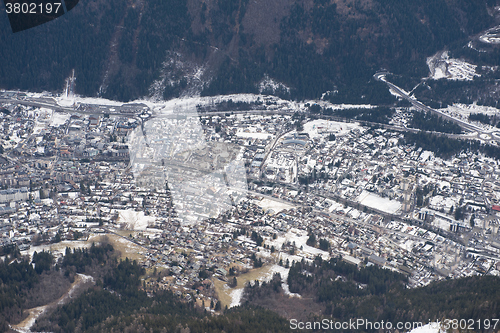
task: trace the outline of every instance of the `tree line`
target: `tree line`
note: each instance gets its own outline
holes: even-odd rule
[[[65,332],[117,332],[132,331],[163,332],[168,331],[211,332],[290,332],[286,320],[269,310],[253,307],[239,307],[224,311],[221,315],[213,316],[191,302],[182,301],[170,291],[159,291],[148,294],[143,290],[141,278],[146,274],[144,268],[136,262],[128,259],[117,261],[117,254],[111,245],[104,243],[100,245],[93,245],[87,249],[67,249],[61,262],[55,266],[66,272],[83,272],[92,274],[96,280],[96,284],[66,304],[56,308],[38,319],[33,329],[37,331]],[[96,266],[102,268],[98,275],[94,273]],[[222,311],[219,301],[217,309]],[[32,275],[37,273],[28,269]]]
[[[499,160],[500,158],[500,147],[484,144],[476,140],[470,140],[452,139],[444,136],[423,132],[413,133],[409,132],[405,132],[404,137],[400,140],[400,144],[416,145],[415,147],[434,152],[439,157],[447,159],[462,152],[471,153],[475,153],[479,152],[484,154],[489,157]]]
[[[460,126],[453,122],[445,119],[438,115],[428,112],[414,111],[412,119],[410,123],[410,127],[420,129],[426,131],[440,132],[444,133],[461,134],[462,130]]]
[[[374,266],[360,268],[336,258],[327,261],[317,258],[311,262],[294,262],[290,269],[287,281],[291,292],[299,292],[302,298],[288,298],[288,311],[294,307],[304,307],[304,298],[312,297],[314,303],[306,303],[310,309],[319,306],[313,314],[305,308],[300,320],[311,320],[320,321],[324,319],[339,321],[348,321],[354,318],[363,318],[372,322],[421,322],[426,323],[444,318],[466,318],[476,321],[485,319],[495,315],[499,309],[498,299],[499,295],[500,278],[493,276],[477,276],[434,282],[425,287],[406,289],[407,276]],[[276,295],[283,294],[281,287],[281,277],[276,276],[268,283],[248,285],[245,289],[245,301],[249,304],[271,304]],[[378,330],[362,327],[361,332],[375,332]],[[488,331],[475,325],[474,331]],[[359,332],[355,330],[345,330],[349,332]]]
[[[6,20],[0,22],[0,54],[4,60],[0,66],[0,85],[5,88],[17,88],[29,90],[61,90],[71,70],[75,69],[77,80],[76,87],[77,93],[93,96],[98,93],[104,78],[108,73],[107,86],[102,92],[104,97],[122,100],[128,100],[147,95],[149,87],[157,79],[168,54],[178,52],[194,63],[202,64],[209,61],[214,73],[213,79],[204,86],[202,95],[213,95],[257,91],[257,84],[266,75],[291,87],[290,93],[280,92],[292,99],[319,98],[325,93],[324,98],[336,103],[386,104],[395,101],[382,84],[372,79],[373,73],[382,68],[410,77],[425,77],[428,71],[425,61],[426,57],[446,47],[455,50],[461,49],[467,38],[489,27],[494,20],[488,13],[491,0],[473,1],[458,0],[451,3],[445,0],[418,2],[407,0],[376,0],[371,8],[360,3],[353,4],[351,10],[355,15],[343,15],[334,2],[314,1],[309,7],[295,1],[280,23],[280,27],[275,33],[280,41],[259,44],[243,24],[249,1],[218,0],[211,6],[199,4],[200,8],[189,8],[184,0],[154,0],[144,3],[143,11],[114,0],[108,2],[82,3],[66,15],[45,25],[17,34],[11,34]],[[165,98],[176,97],[188,86],[186,80],[180,79],[165,89]],[[109,65],[111,61],[115,62],[115,67]]]

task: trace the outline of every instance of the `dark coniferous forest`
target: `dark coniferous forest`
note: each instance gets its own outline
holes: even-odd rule
[[[180,56],[185,68],[204,67],[204,84],[196,88],[204,95],[209,95],[257,91],[257,83],[266,75],[292,88],[289,97],[296,99],[325,97],[333,102],[384,104],[387,92],[373,82],[372,74],[382,68],[409,79],[427,77],[428,70],[425,58],[444,48],[484,63],[495,62],[487,55],[471,53],[463,48],[471,36],[492,26],[495,19],[490,13],[497,1],[436,0],[419,2],[408,0],[334,1],[290,1],[273,5],[245,0],[240,1],[218,0],[208,4],[195,0],[153,0],[145,2],[95,1],[82,2],[66,15],[47,24],[15,34],[11,33],[8,20],[0,19],[0,88],[62,92],[65,78],[75,69],[77,93],[88,96],[101,96],[125,101],[148,95],[150,86],[171,59]],[[192,86],[187,69],[175,74],[164,95],[168,98],[177,96]]]
[[[363,318],[374,321],[423,321],[457,317],[475,319],[493,318],[498,312],[498,292],[500,285],[498,277],[472,277],[434,283],[422,288],[406,289],[407,276],[374,266],[359,268],[336,258],[326,261],[317,258],[311,262],[292,262],[287,282],[291,292],[300,293],[302,298],[289,298],[282,289],[281,276],[277,273],[270,282],[245,286],[244,305],[227,310],[221,309],[221,315],[211,315],[191,302],[181,299],[169,291],[158,291],[146,293],[141,286],[141,278],[146,271],[133,260],[117,260],[117,254],[111,245],[104,244],[86,249],[66,250],[64,257],[56,262],[49,252],[34,253],[33,258],[34,266],[21,256],[17,248],[4,248],[5,260],[0,263],[0,278],[2,282],[0,293],[0,331],[5,332],[9,330],[8,325],[18,322],[28,315],[25,310],[59,298],[62,293],[66,292],[78,273],[90,274],[96,282],[79,290],[72,299],[59,306],[51,307],[38,319],[32,330],[58,332],[122,332],[126,331],[169,332],[180,332],[187,329],[191,332],[290,332],[290,321],[283,316],[300,320],[348,320],[354,318]],[[57,281],[49,290],[40,288],[48,279]],[[51,299],[37,299],[42,294],[50,294]]]
[[[287,281],[291,292],[299,293],[303,298],[288,298],[281,287],[280,277],[276,276],[268,283],[246,287],[246,303],[270,308],[282,314],[305,321],[311,320],[320,321],[324,319],[343,322],[355,318],[363,318],[372,322],[419,322],[426,323],[447,318],[466,318],[476,320],[495,315],[498,310],[498,289],[500,278],[491,276],[465,278],[432,283],[424,288],[406,289],[407,276],[374,266],[359,268],[336,257],[326,262],[318,257],[312,262],[296,262],[291,265]],[[377,330],[362,329],[361,332],[374,332]],[[355,332],[360,330],[345,330]]]

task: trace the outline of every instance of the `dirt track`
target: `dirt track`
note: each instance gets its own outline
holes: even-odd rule
[[[73,283],[68,291],[62,296],[58,299],[46,305],[41,306],[27,310],[29,313],[28,317],[18,324],[16,325],[12,325],[11,328],[16,331],[22,333],[27,333],[31,332],[31,328],[34,324],[38,317],[44,313],[47,308],[52,308],[65,303],[71,298],[75,290],[81,286],[89,282],[94,283],[94,279],[90,276],[85,275],[81,274],[77,274]]]

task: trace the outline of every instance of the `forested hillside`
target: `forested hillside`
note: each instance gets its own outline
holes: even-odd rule
[[[499,3],[495,0],[435,0],[418,2],[409,0],[282,0],[273,2],[240,0],[185,1],[181,0],[117,1],[90,0],[82,2],[66,15],[47,24],[13,35],[6,19],[0,20],[0,88],[12,89],[61,91],[66,79],[75,68],[77,93],[126,100],[149,95],[154,80],[160,80],[163,86],[160,90],[165,98],[175,97],[187,90],[200,92],[205,95],[257,91],[257,83],[266,75],[291,87],[291,98],[317,98],[327,91],[326,97],[335,102],[377,102],[379,87],[373,82],[372,74],[383,67],[396,74],[420,78],[427,75],[426,58],[441,49],[462,50],[470,37],[494,25],[493,7]],[[461,51],[465,57],[476,58],[480,56]],[[481,55],[479,60],[488,62],[487,56]]]
[[[263,332],[276,333],[289,331],[286,320],[271,311],[260,308],[249,307],[230,310],[219,316],[207,314],[205,310],[194,306],[193,302],[182,301],[170,291],[159,291],[147,294],[141,287],[141,278],[145,273],[145,269],[135,262],[128,259],[117,261],[115,252],[111,245],[92,246],[89,250],[67,250],[59,267],[67,276],[79,272],[91,273],[97,284],[68,303],[48,311],[46,315],[38,319],[33,331],[68,332],[207,332]]]
[[[301,298],[286,296],[281,288],[281,279],[276,277],[271,282],[255,286],[246,286],[246,304],[259,305],[273,310],[288,317],[306,320],[327,318],[331,320],[344,322],[354,318],[363,318],[372,322],[421,322],[426,323],[447,318],[467,318],[475,321],[495,316],[499,310],[498,306],[500,279],[494,276],[472,277],[436,282],[422,288],[408,289],[405,286],[407,279],[404,275],[373,266],[360,268],[334,258],[328,261],[317,258],[313,263],[303,262],[294,263],[291,267],[287,281],[289,285],[290,292],[299,293]],[[361,331],[375,331],[362,329]]]
[[[8,245],[0,248],[0,253],[5,257],[0,262],[0,332],[14,332],[8,327],[18,323],[29,315],[28,309],[49,304],[42,316],[38,318],[32,331],[69,332],[210,332],[265,332],[274,333],[290,331],[286,319],[268,310],[252,307],[238,308],[227,311],[222,315],[212,316],[202,309],[195,307],[193,302],[185,302],[169,291],[160,291],[149,295],[141,289],[141,279],[146,271],[135,262],[127,259],[118,261],[117,254],[110,244],[97,245],[92,244],[91,248],[71,250],[67,248],[64,257],[57,261],[50,252],[34,252],[31,263],[27,257],[22,257],[17,247]],[[58,299],[69,290],[78,272],[90,275],[95,280],[95,285],[82,289],[73,290],[72,296],[61,304]]]
[[[32,331],[71,332],[273,332],[291,332],[289,319],[307,320],[322,319],[346,321],[353,318],[364,318],[371,321],[420,321],[426,323],[430,320],[446,318],[491,319],[498,314],[500,278],[491,276],[466,278],[433,283],[423,288],[406,289],[407,276],[374,266],[359,268],[336,258],[326,261],[318,257],[312,262],[303,261],[292,264],[287,281],[291,292],[298,293],[303,297],[288,297],[282,289],[282,279],[277,273],[270,282],[245,287],[244,306],[222,310],[216,316],[197,306],[191,301],[182,300],[170,291],[161,290],[145,292],[141,280],[147,272],[135,261],[117,259],[118,255],[110,244],[105,244],[84,249],[66,250],[65,256],[56,262],[50,253],[42,252],[33,254],[33,264],[21,256],[16,248],[2,248],[6,261],[0,261],[0,279],[2,283],[0,290],[0,331],[9,331],[8,325],[17,323],[28,315],[26,309],[52,302],[66,292],[78,273],[91,274],[95,283],[76,293],[62,304],[51,305],[42,316],[37,319]]]

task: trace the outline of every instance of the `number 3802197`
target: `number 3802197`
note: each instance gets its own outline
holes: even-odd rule
[[[16,2],[14,3],[6,2],[6,10],[7,14],[57,14],[62,9],[61,7],[62,3],[49,3],[51,2],[36,4],[38,3],[29,3],[25,2],[21,3]]]

